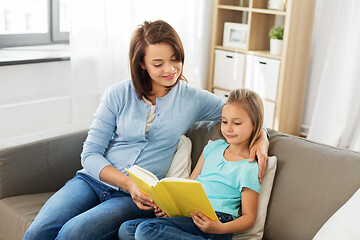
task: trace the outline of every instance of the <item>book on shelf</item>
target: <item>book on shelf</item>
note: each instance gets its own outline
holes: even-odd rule
[[[170,217],[175,216],[182,216],[191,217],[190,213],[194,213],[195,210],[199,211],[206,215],[210,219],[218,221],[217,215],[213,209],[209,200],[200,182],[191,179],[175,178],[170,177],[159,180],[154,174],[147,170],[136,165],[134,165],[126,170],[139,189],[153,200],[156,205]]]

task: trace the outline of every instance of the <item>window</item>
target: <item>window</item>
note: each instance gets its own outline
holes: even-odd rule
[[[0,47],[8,47],[32,45],[36,45],[68,42],[70,26],[70,0],[0,0]]]

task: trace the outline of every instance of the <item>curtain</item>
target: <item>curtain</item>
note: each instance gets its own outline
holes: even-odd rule
[[[339,1],[335,0],[318,0],[315,12],[314,28],[312,46],[312,55],[310,63],[309,76],[308,81],[319,79],[319,84],[314,104],[314,109],[307,138],[311,140],[343,148],[348,148],[356,151],[360,151],[360,55],[360,1],[356,0]]]
[[[110,85],[125,79],[130,79],[128,52],[131,35],[137,26],[147,20],[165,20],[177,31],[183,42],[185,54],[184,74],[190,84],[202,88],[207,88],[208,68],[212,19],[212,11],[213,1],[205,0],[185,0],[179,1],[169,0],[77,0],[72,2],[72,23],[70,37],[72,76],[72,122],[91,122],[100,98],[106,88]]]

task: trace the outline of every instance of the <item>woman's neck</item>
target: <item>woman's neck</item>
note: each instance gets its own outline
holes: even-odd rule
[[[146,100],[147,98],[151,103],[152,105],[156,105],[156,98],[158,97],[154,96],[146,96]]]
[[[169,90],[165,88],[158,89],[160,88],[155,89],[153,88],[152,92],[151,90],[151,95],[145,97],[153,104],[151,105],[156,105],[156,99],[159,98],[163,97],[169,93]]]

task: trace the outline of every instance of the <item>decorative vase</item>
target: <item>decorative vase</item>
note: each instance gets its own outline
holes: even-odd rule
[[[268,0],[267,7],[268,9],[284,11],[285,9],[286,4],[286,0]]]
[[[270,39],[270,53],[276,55],[281,55],[282,50],[282,46],[283,40],[277,39]]]

